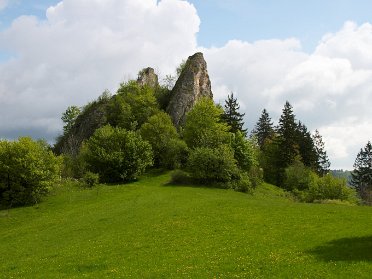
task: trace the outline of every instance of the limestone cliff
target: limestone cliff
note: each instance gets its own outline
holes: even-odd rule
[[[150,87],[156,88],[159,84],[158,83],[158,77],[155,73],[155,72],[153,68],[147,67],[149,68],[146,68],[141,71],[140,72],[138,76],[137,83],[141,85],[142,86],[146,85]]]
[[[207,65],[202,53],[199,52],[189,57],[172,91],[170,101],[167,110],[170,115],[175,126],[178,127],[184,125],[187,113],[201,97],[214,98],[211,89],[211,84],[207,70]]]

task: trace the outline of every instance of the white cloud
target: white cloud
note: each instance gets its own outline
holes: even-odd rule
[[[61,131],[60,115],[68,105],[82,105],[96,97],[105,89],[115,90],[119,83],[129,76],[133,78],[140,69],[146,66],[153,66],[164,74],[172,72],[182,59],[186,58],[198,49],[196,35],[199,29],[200,20],[194,7],[186,1],[176,0],[104,0],[63,0],[58,5],[48,8],[45,21],[31,16],[18,17],[8,29],[0,32],[0,48],[12,53],[14,57],[0,64],[0,137],[14,137],[27,134],[37,135],[51,139]],[[358,25],[348,21],[337,33],[324,35],[314,53],[304,53],[297,38],[248,42],[234,40],[219,48],[199,49],[205,53],[216,101],[222,102],[230,91],[234,92],[246,113],[246,122],[251,130],[263,108],[267,108],[275,121],[278,117],[286,100],[290,101],[298,118],[313,130],[318,128],[323,135],[334,167],[351,167],[357,152],[372,136],[372,115],[370,111],[372,104],[372,25],[368,23]]]
[[[0,47],[15,54],[14,58],[0,64],[0,120],[0,136],[5,137],[17,136],[17,131],[25,130],[34,135],[44,129],[42,136],[53,137],[61,130],[60,115],[68,105],[82,105],[95,98],[106,89],[115,90],[120,82],[129,76],[133,78],[140,69],[146,66],[152,66],[161,70],[165,73],[172,72],[179,62],[196,50],[196,34],[199,29],[199,18],[194,7],[185,1],[175,0],[158,1],[154,0],[96,0],[92,1],[80,0],[65,0],[47,10],[47,19],[43,21],[31,16],[23,16],[16,19],[8,29],[0,33]]]
[[[354,23],[348,21],[339,32],[325,35],[312,55],[304,53],[301,49],[300,43],[294,39],[261,41],[252,44],[238,41],[228,42],[224,47],[205,50],[213,87],[218,92],[217,99],[224,99],[230,90],[236,92],[238,98],[246,107],[246,122],[251,130],[258,118],[263,108],[268,109],[273,119],[278,119],[285,101],[288,100],[293,106],[298,119],[305,123],[312,130],[318,129],[323,133],[332,163],[334,168],[351,168],[357,152],[368,140],[372,139],[372,115],[370,111],[372,104],[372,25],[368,23],[358,26]]]
[[[0,11],[6,8],[8,4],[8,0],[0,0]]]

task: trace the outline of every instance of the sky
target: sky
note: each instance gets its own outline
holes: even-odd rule
[[[351,169],[358,151],[372,138],[372,18],[372,2],[368,0],[317,0],[311,1],[279,0],[187,0],[43,0],[37,1],[15,0],[0,0],[0,138],[15,139],[20,136],[30,135],[35,138],[44,138],[51,142],[62,132],[61,114],[71,105],[81,106],[96,98],[106,89],[114,93],[121,82],[135,78],[139,70],[148,66],[154,67],[161,78],[168,74],[173,74],[180,62],[197,51],[203,52],[207,63],[215,101],[221,104],[231,91],[238,97],[248,130],[252,130],[261,112],[265,107],[276,124],[286,100],[292,104],[296,118],[302,122],[312,131],[318,129],[323,137],[333,169]]]

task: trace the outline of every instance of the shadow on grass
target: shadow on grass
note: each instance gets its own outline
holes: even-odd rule
[[[372,262],[372,236],[367,236],[363,237],[343,238],[328,242],[325,246],[319,246],[307,252],[314,255],[321,260],[326,261],[365,261]]]

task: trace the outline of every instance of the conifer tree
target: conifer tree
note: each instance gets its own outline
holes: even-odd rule
[[[274,129],[272,121],[266,109],[264,109],[258,121],[255,126],[254,130],[252,131],[252,135],[256,136],[256,137],[261,150],[262,149],[266,140],[271,139],[274,134]]]
[[[372,146],[369,140],[364,149],[359,150],[361,151],[357,155],[354,165],[354,170],[352,174],[351,184],[355,187],[359,194],[362,199],[370,204],[372,201]]]
[[[319,175],[323,176],[329,172],[330,168],[330,162],[328,158],[327,154],[325,150],[325,145],[320,134],[318,130],[315,130],[315,134],[313,135],[314,149],[316,156],[316,170]]]
[[[225,101],[224,110],[224,112],[222,116],[222,120],[227,123],[230,128],[230,132],[235,133],[239,131],[240,131],[245,137],[247,133],[247,129],[243,129],[244,121],[243,123],[243,118],[245,114],[239,112],[240,106],[236,98],[234,98],[233,92],[232,92]]]
[[[285,168],[289,166],[293,162],[295,158],[299,153],[298,149],[299,149],[296,138],[297,134],[297,125],[295,120],[295,116],[293,112],[293,108],[287,100],[283,109],[282,114],[279,120],[279,124],[277,130],[278,135],[280,140],[279,147],[281,154],[281,160],[282,164],[281,167]]]
[[[315,170],[317,170],[318,165],[317,161],[318,157],[317,153],[311,133],[310,133],[305,125],[299,121],[297,125],[297,143],[299,147],[299,151],[301,158],[301,160],[304,165],[305,166]],[[324,143],[323,146],[322,152],[324,152]]]

